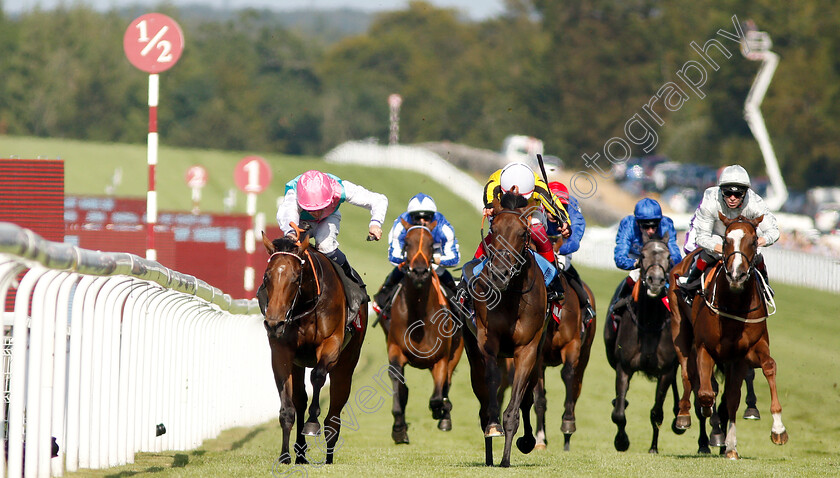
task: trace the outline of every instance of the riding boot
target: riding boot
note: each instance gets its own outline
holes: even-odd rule
[[[582,320],[584,328],[588,327],[591,321],[595,316],[595,312],[590,303],[588,294],[583,286],[581,278],[575,268],[571,264],[565,271],[569,283],[578,295],[580,309],[582,312]]]
[[[700,288],[700,279],[708,263],[703,258],[698,255],[693,262],[687,274],[678,278],[677,281],[677,285],[685,292],[692,295]]]
[[[631,293],[636,282],[628,275],[618,286],[610,302],[610,306],[607,313],[607,324],[612,324],[613,330],[617,330],[619,323],[619,316],[618,311],[627,306],[623,304],[619,305],[619,302]]]
[[[388,276],[378,292],[374,296],[374,309],[381,315],[387,315],[387,313],[390,308],[391,303],[395,294],[396,287],[405,275],[399,267],[395,267]]]
[[[562,271],[558,268],[554,277],[547,287],[547,303],[551,304],[557,302],[564,300],[565,296],[564,292],[564,288],[562,284],[562,276],[561,278]]]
[[[756,263],[756,269],[761,275],[764,280],[764,283],[771,298],[775,296],[775,292],[769,283],[769,279],[765,263],[762,255],[759,254]]]
[[[344,253],[338,249],[324,254],[329,258],[340,265],[346,276],[358,284],[361,288],[366,290],[366,285],[356,270],[351,267]]]

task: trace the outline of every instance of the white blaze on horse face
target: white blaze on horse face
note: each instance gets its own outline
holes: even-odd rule
[[[735,253],[733,259],[732,270],[738,270],[741,264],[742,260],[742,254],[737,254],[740,252],[741,240],[743,239],[745,232],[741,229],[736,229],[731,231],[727,234],[727,238],[733,242],[734,248]]]

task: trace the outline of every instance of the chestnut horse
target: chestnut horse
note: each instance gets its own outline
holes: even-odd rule
[[[632,294],[619,300],[627,303],[623,307],[619,304],[612,305],[611,310],[622,310],[616,328],[608,322],[604,332],[605,347],[608,362],[616,373],[615,384],[616,396],[613,402],[612,420],[617,426],[618,430],[614,439],[614,446],[617,451],[627,451],[630,441],[625,429],[626,425],[625,409],[627,405],[626,396],[634,372],[640,372],[657,382],[653,406],[650,412],[650,421],[653,431],[649,453],[658,453],[659,430],[664,418],[663,406],[670,388],[674,394],[674,414],[678,412],[678,395],[676,382],[677,358],[670,332],[671,313],[666,302],[668,274],[670,267],[670,252],[667,244],[669,237],[667,233],[664,238],[650,238],[643,233],[643,245],[639,259],[640,275]],[[681,434],[685,431],[676,427],[676,416],[672,428],[675,433]]]
[[[437,224],[412,226],[403,220],[403,225],[406,231],[405,240],[406,261],[401,265],[406,271],[394,299],[389,318],[382,323],[386,338],[390,369],[400,371],[399,376],[391,375],[394,389],[392,438],[397,443],[409,443],[405,418],[405,409],[408,397],[408,388],[403,377],[406,363],[416,368],[430,369],[434,382],[434,390],[429,402],[432,417],[438,421],[438,429],[445,431],[451,430],[451,403],[448,396],[453,372],[461,357],[464,346],[461,329],[451,314],[438,277],[432,266],[434,240],[431,232]]]
[[[545,422],[547,403],[545,381],[546,367],[556,367],[563,365],[561,375],[565,388],[564,412],[562,418],[561,431],[564,435],[564,450],[569,452],[571,435],[576,431],[575,406],[581,392],[584,373],[587,366],[596,329],[596,318],[584,329],[582,325],[582,313],[576,291],[570,286],[564,272],[562,282],[566,295],[561,307],[560,323],[550,318],[545,326],[543,349],[538,365],[538,377],[534,390],[534,408],[536,419],[535,428],[536,450],[545,450],[548,444]],[[512,358],[505,361],[507,373],[503,377],[498,400],[501,401],[504,390],[512,380],[514,369]],[[595,308],[594,296],[590,288],[584,283],[584,290],[589,296],[591,306]]]
[[[485,462],[487,466],[493,466],[492,438],[505,436],[505,446],[500,466],[509,468],[512,441],[519,427],[520,409],[523,413],[525,435],[517,440],[517,446],[524,454],[533,450],[535,443],[530,421],[530,409],[533,403],[533,389],[537,381],[545,321],[546,303],[546,290],[543,275],[533,255],[529,250],[531,209],[523,197],[508,192],[501,199],[493,200],[494,214],[484,268],[469,284],[470,292],[475,301],[477,335],[463,334],[471,370],[471,381],[473,390],[480,404],[479,417],[485,440]],[[497,396],[501,381],[500,362],[505,357],[513,357],[514,367],[511,396],[504,414],[504,428],[499,424],[500,406]]]
[[[343,283],[328,257],[317,251],[309,249],[309,233],[299,232],[299,241],[283,238],[269,241],[263,233],[263,244],[270,255],[263,280],[268,299],[265,314],[265,326],[271,351],[272,368],[282,407],[279,418],[283,433],[280,463],[290,464],[289,442],[292,425],[297,422],[295,446],[296,463],[307,463],[305,436],[318,436],[321,432],[318,418],[320,414],[320,393],[328,374],[330,378],[330,404],[326,419],[325,434],[327,448],[326,463],[332,464],[334,450],[341,428],[340,414],[349,397],[353,373],[359,358],[367,324],[367,308],[363,306],[359,312],[357,330],[347,327],[347,309]],[[310,377],[313,391],[308,419],[304,422],[307,400],[304,379],[305,367],[313,367]]]
[[[731,220],[719,213],[719,217],[725,227],[722,248],[722,259],[713,270],[709,271],[702,292],[693,300],[690,310],[682,299],[682,292],[677,289],[676,278],[687,270],[694,257],[690,255],[674,268],[669,293],[672,303],[680,303],[680,308],[673,308],[672,335],[682,373],[684,393],[680,401],[678,420],[686,427],[690,424],[689,394],[696,389],[696,399],[704,416],[712,416],[715,400],[712,378],[715,364],[723,371],[725,379],[722,405],[718,409],[722,425],[726,428],[725,453],[728,458],[737,459],[735,419],[740,399],[741,385],[750,368],[761,367],[770,389],[772,418],[771,441],[779,445],[787,443],[788,435],[781,419],[782,408],[778,398],[775,376],[776,364],[769,352],[769,337],[766,320],[769,314],[763,288],[758,282],[762,279],[755,266],[758,259],[757,226],[764,218],[747,219],[741,216]]]

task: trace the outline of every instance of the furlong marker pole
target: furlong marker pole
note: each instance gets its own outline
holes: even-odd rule
[[[149,115],[149,128],[147,145],[148,180],[147,203],[146,226],[146,259],[151,260],[157,260],[154,235],[154,229],[157,219],[157,201],[155,184],[158,149],[157,111],[159,92],[159,74],[149,74],[149,91],[148,95]]]

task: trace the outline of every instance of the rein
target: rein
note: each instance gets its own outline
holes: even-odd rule
[[[424,260],[428,270],[431,272],[431,278],[432,284],[438,298],[439,304],[442,306],[446,306],[447,302],[443,293],[439,277],[432,267],[430,258],[423,252],[423,235],[421,234],[420,239],[420,243],[417,251],[414,255],[408,262],[409,270],[411,270],[411,265],[418,256],[421,256]],[[406,232],[406,234],[412,230],[418,228],[425,229],[432,236],[432,232],[428,227],[421,225],[416,225],[409,228]],[[406,264],[405,260],[400,266],[401,269]]]

